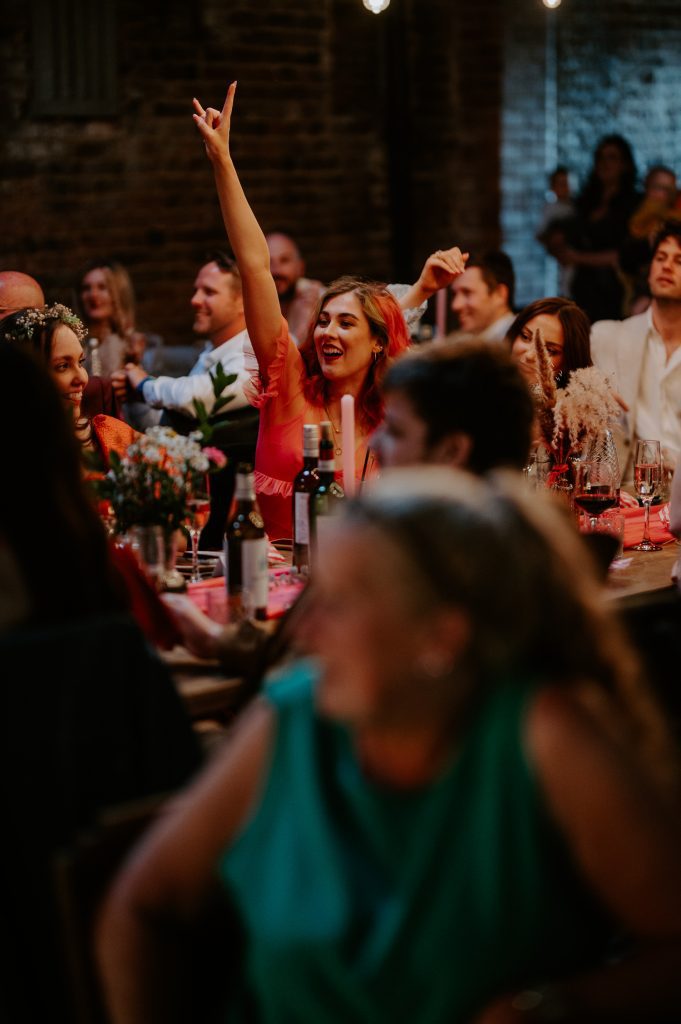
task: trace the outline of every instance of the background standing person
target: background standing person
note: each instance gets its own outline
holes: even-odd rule
[[[172,1021],[181,972],[166,969],[174,944],[202,905],[217,873],[236,904],[245,933],[245,966],[228,993],[233,1006],[245,995],[263,1020],[326,1024],[355,1020],[506,1024],[528,1020],[667,1022],[681,1014],[681,850],[678,821],[678,767],[662,720],[636,676],[636,660],[605,608],[576,534],[550,502],[524,494],[521,482],[498,478],[493,487],[445,467],[388,472],[336,521],[299,630],[299,640],[316,659],[287,667],[239,722],[232,743],[131,859],[111,895],[98,946],[115,1024]],[[606,967],[610,936],[618,922],[631,936],[629,956]]]
[[[678,193],[675,173],[671,168],[658,164],[648,170],[644,183],[644,193],[640,204],[630,219],[627,236],[620,252],[620,263],[628,278],[629,291],[627,311],[632,315],[644,312],[650,304],[651,297],[648,285],[648,275],[655,240],[665,221],[681,218],[681,212],[677,208]]]
[[[597,320],[622,317],[625,291],[619,275],[619,252],[626,238],[630,219],[641,199],[635,188],[637,173],[631,146],[621,135],[613,134],[601,139],[595,151],[592,170],[585,186],[576,201],[576,216],[570,226],[565,228],[565,246],[553,248],[561,263],[574,267],[570,296],[584,309],[592,323]]]
[[[270,268],[270,257],[266,239],[248,203],[231,158],[229,143],[230,125],[236,82],[230,86],[222,113],[210,107],[206,112],[196,100],[194,118],[213,166],[224,223],[241,273],[246,323],[255,356],[253,402],[261,411],[255,471],[256,489],[267,532],[273,540],[292,537],[291,497],[293,481],[302,465],[302,424],[330,421],[334,429],[337,459],[342,458],[341,399],[347,393],[355,399],[356,448],[354,456],[357,477],[362,480],[370,470],[367,440],[382,418],[381,380],[390,359],[407,349],[409,339],[402,309],[414,308],[464,270],[465,258],[456,248],[434,254],[427,262],[419,279],[398,303],[384,285],[353,278],[341,278],[325,292],[304,344],[298,349],[283,318],[276,286]]]

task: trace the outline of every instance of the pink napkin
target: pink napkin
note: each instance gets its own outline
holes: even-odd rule
[[[624,549],[631,548],[640,542],[643,536],[644,518],[644,508],[630,508],[622,507],[618,510],[625,518],[624,543]],[[653,542],[660,544],[666,544],[676,539],[661,522],[658,513],[661,506],[651,506],[650,513],[650,536]]]

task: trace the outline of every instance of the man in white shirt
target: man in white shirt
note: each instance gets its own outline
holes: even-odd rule
[[[515,283],[515,276],[512,261],[506,253],[499,251],[491,251],[478,258],[469,258],[465,272],[455,279],[451,287],[453,295],[451,309],[457,316],[460,329],[450,337],[482,340],[501,343],[514,319],[513,307]]]
[[[131,364],[114,374],[112,379],[117,390],[125,389],[126,384],[151,406],[195,417],[194,400],[200,399],[210,414],[215,400],[210,372],[220,363],[226,374],[237,374],[237,379],[223,391],[223,397],[233,396],[224,412],[232,413],[248,405],[243,389],[247,376],[244,363],[243,344],[247,337],[241,289],[241,280],[236,263],[223,253],[216,253],[213,259],[201,267],[196,278],[191,303],[194,314],[193,332],[208,339],[206,347],[187,376],[175,378],[166,376],[152,377],[141,367]]]
[[[132,388],[150,406],[164,410],[161,422],[184,434],[197,427],[194,400],[201,400],[209,416],[216,402],[211,375],[219,363],[227,376],[235,373],[236,379],[226,387],[221,396],[232,398],[220,411],[211,443],[223,450],[228,458],[228,465],[211,479],[211,515],[200,541],[202,548],[221,548],[226,517],[231,503],[237,466],[240,461],[254,462],[259,413],[247,402],[243,387],[250,375],[245,368],[243,346],[247,338],[240,276],[235,261],[220,251],[200,269],[196,278],[191,303],[194,314],[193,333],[208,339],[206,347],[187,376],[176,378],[166,376],[152,377],[141,367],[131,364],[111,377],[119,392]]]
[[[605,372],[629,409],[615,434],[623,479],[630,478],[633,440],[638,438],[659,440],[665,453],[665,463],[672,470],[681,453],[681,224],[672,221],[665,224],[655,240],[648,278],[652,301],[646,312],[622,321],[600,321],[593,325],[591,335],[592,356],[595,364]]]

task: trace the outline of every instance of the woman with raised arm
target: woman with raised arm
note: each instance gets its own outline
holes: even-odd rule
[[[225,226],[240,270],[247,326],[256,361],[250,399],[261,411],[259,439],[256,454],[256,488],[268,535],[273,539],[292,536],[291,494],[293,481],[302,465],[302,424],[330,421],[336,438],[336,456],[342,456],[341,399],[346,393],[354,396],[356,416],[355,473],[360,480],[372,470],[367,440],[383,416],[379,385],[389,361],[407,348],[409,339],[402,311],[418,305],[464,270],[466,257],[456,248],[433,254],[427,261],[417,282],[397,301],[383,284],[345,276],[332,284],[322,298],[300,350],[290,336],[270,270],[267,242],[243,191],[230,154],[230,126],[236,83],[230,85],[222,111],[203,107],[195,100],[194,118],[212,163]]]

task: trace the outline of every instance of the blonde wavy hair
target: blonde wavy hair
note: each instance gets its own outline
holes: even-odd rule
[[[81,298],[84,279],[92,270],[101,270],[104,275],[111,298],[113,312],[112,317],[111,330],[122,338],[131,338],[135,332],[135,299],[132,281],[128,272],[123,265],[115,261],[93,261],[85,267],[80,276],[78,287],[78,306],[81,317],[87,325],[87,320],[84,315]]]
[[[373,525],[399,548],[412,572],[408,583],[423,608],[447,605],[463,608],[471,623],[470,646],[457,670],[465,672],[471,683],[469,703],[473,704],[504,678],[537,679],[537,685],[557,684],[586,690],[589,709],[615,739],[638,751],[642,764],[657,783],[676,792],[679,776],[676,752],[660,711],[644,679],[641,666],[622,627],[604,599],[589,552],[563,510],[548,497],[528,494],[516,474],[501,470],[484,480],[448,468],[424,466],[386,472],[348,508],[349,521]]]

